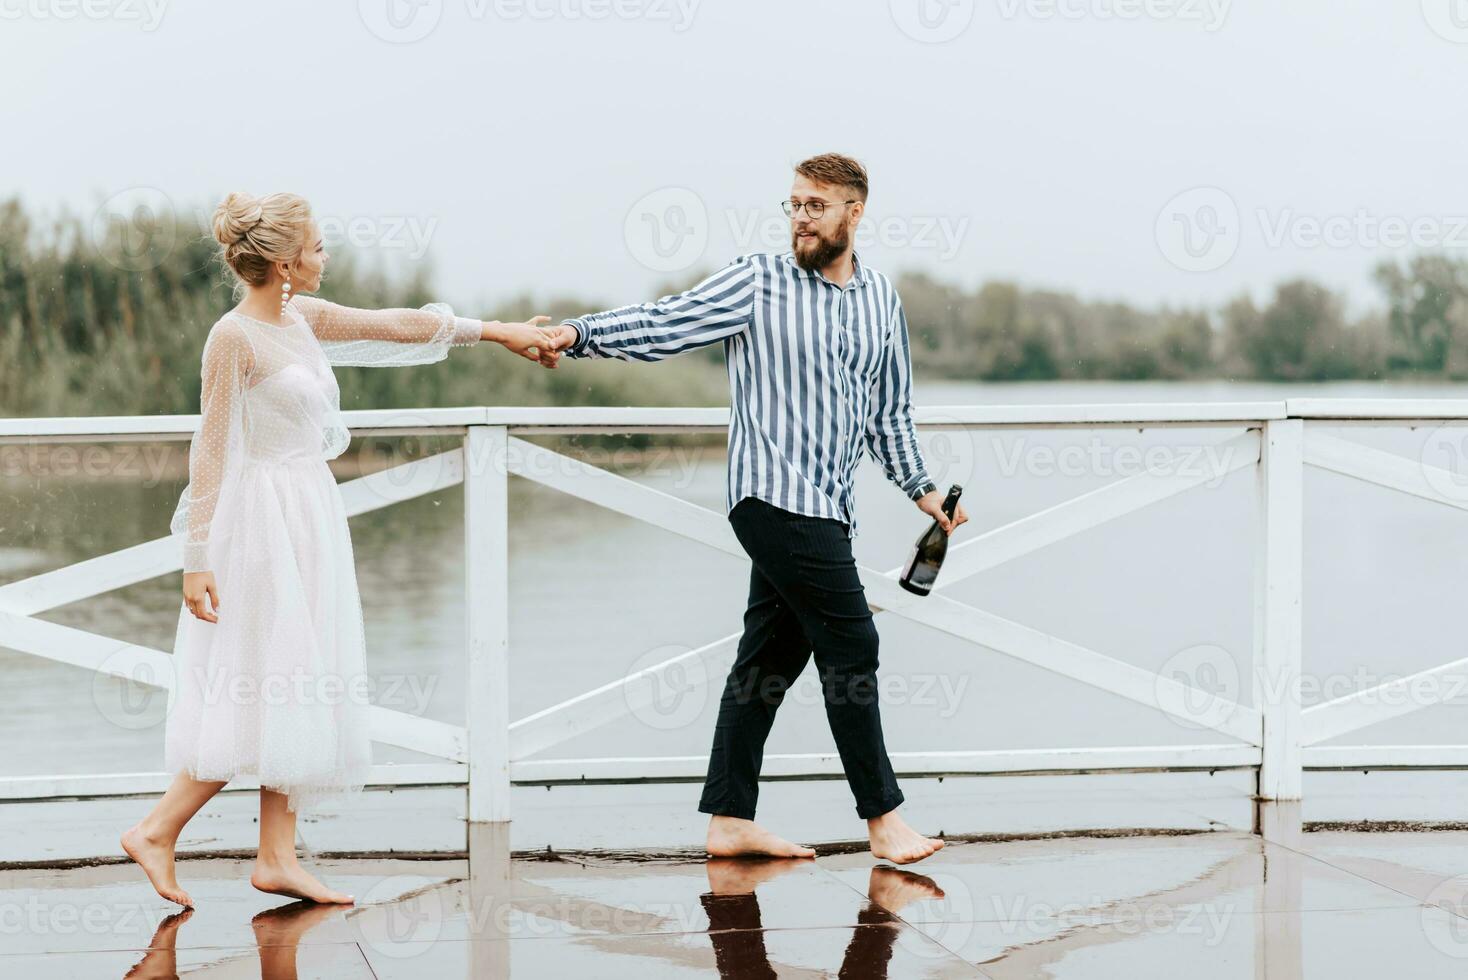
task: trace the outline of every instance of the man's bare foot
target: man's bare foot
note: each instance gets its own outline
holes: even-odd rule
[[[894,809],[878,817],[868,820],[869,837],[872,853],[875,857],[888,860],[896,864],[907,864],[922,860],[943,847],[945,842],[937,838],[928,838],[921,835],[908,825]]]
[[[870,871],[868,896],[869,900],[880,907],[895,914],[914,901],[943,899],[946,895],[933,879],[917,873],[884,866],[876,866]]]
[[[354,904],[354,897],[327,887],[307,872],[297,862],[283,863],[266,862],[258,859],[250,879],[252,886],[264,892],[283,895],[317,903],[340,904]]]
[[[175,840],[148,835],[139,824],[125,832],[120,839],[121,846],[125,853],[142,868],[157,893],[162,897],[186,907],[194,906],[190,897],[177,883],[174,864]]]
[[[711,818],[706,843],[707,852],[713,857],[748,857],[752,856],[813,858],[816,854],[812,849],[792,843],[769,832],[752,821],[728,816],[716,815]]]
[[[807,862],[794,858],[783,858],[759,859],[714,857],[707,862],[706,870],[711,892],[716,895],[751,894],[759,884],[797,869],[811,867]]]

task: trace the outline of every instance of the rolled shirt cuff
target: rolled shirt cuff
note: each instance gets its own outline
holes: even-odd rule
[[[903,489],[907,496],[913,500],[919,499],[928,492],[938,489],[925,471],[911,480]]]
[[[483,322],[477,319],[455,316],[454,321],[454,333],[452,342],[453,346],[471,346],[480,342],[483,329]]]
[[[586,349],[589,337],[589,330],[585,318],[574,318],[563,322],[574,327],[577,333],[577,341],[563,351],[567,356],[576,357],[590,356]]]

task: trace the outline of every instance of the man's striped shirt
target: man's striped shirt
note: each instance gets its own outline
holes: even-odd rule
[[[817,272],[803,270],[789,253],[744,255],[684,293],[570,320],[579,336],[566,355],[654,361],[722,340],[731,389],[726,509],[751,495],[790,512],[845,521],[854,537],[853,477],[864,446],[882,466],[887,476],[914,500],[929,479],[911,417],[911,371],[908,329],[898,295],[888,278],[855,260],[853,277],[843,288]]]

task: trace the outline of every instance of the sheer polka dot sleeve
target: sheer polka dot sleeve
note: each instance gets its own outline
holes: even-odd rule
[[[200,419],[191,442],[189,458],[189,478],[171,522],[171,532],[183,539],[183,571],[190,572],[209,570],[210,529],[215,509],[229,471],[241,462],[244,433],[244,388],[254,362],[253,346],[241,325],[224,319],[212,328],[204,347],[201,372]]]
[[[475,345],[481,340],[482,321],[456,316],[446,304],[431,304],[418,310],[404,309],[365,310],[345,307],[314,297],[301,296],[291,300],[320,342],[330,363],[335,365],[392,367],[431,363],[444,359],[451,347]]]

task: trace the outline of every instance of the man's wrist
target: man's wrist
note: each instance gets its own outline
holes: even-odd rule
[[[930,493],[936,492],[938,488],[934,482],[930,480],[926,480],[915,487],[910,496],[914,501],[918,500]]]
[[[572,356],[580,353],[584,346],[586,331],[574,321],[565,321],[560,325],[563,332],[569,330],[571,335],[570,342],[560,349],[565,353]]]

